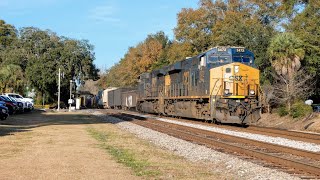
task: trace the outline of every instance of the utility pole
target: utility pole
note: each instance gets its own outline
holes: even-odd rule
[[[71,111],[72,98],[71,100],[72,96],[72,86],[73,80],[70,80],[70,96],[68,104],[69,102],[69,111]]]
[[[42,108],[44,108],[44,103],[45,95],[46,94],[42,93]]]
[[[61,71],[59,67],[58,81],[58,104],[57,111],[60,111],[60,85],[61,75]]]

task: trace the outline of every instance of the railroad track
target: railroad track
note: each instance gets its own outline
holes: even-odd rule
[[[306,142],[308,142],[320,144],[320,136],[319,134],[315,134],[302,132],[292,131],[284,130],[273,128],[267,127],[249,126],[247,129],[252,132],[257,132],[255,133],[263,134],[271,136],[278,136],[295,140]]]
[[[134,123],[138,125],[158,131],[172,136],[198,144],[203,145],[216,150],[233,154],[240,156],[242,158],[256,162],[257,160],[265,166],[281,169],[292,174],[297,174],[303,178],[320,178],[320,154],[315,152],[306,151],[298,149],[252,140],[214,132],[181,125],[159,121],[149,118],[143,118],[143,117],[130,114],[117,113],[111,115],[113,116]]]
[[[185,122],[193,124],[198,124],[211,127],[216,127],[224,129],[229,130],[244,132],[256,134],[265,135],[274,137],[278,137],[299,141],[313,143],[320,144],[320,134],[302,132],[285,130],[286,129],[280,129],[268,127],[263,127],[255,126],[251,125],[245,128],[237,126],[223,125],[219,125],[211,123],[199,121],[196,121],[188,119],[176,118],[166,117],[164,118],[174,120],[180,122]],[[138,116],[140,115],[136,113],[138,112],[127,111],[117,110],[112,110],[116,113],[121,113],[134,115]],[[157,117],[159,116],[147,114],[152,118],[159,118]]]

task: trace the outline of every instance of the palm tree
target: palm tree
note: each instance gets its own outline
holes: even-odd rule
[[[302,41],[295,37],[294,34],[288,33],[282,33],[277,35],[272,39],[268,49],[268,54],[270,58],[271,63],[279,77],[280,81],[284,83],[284,87],[275,87],[280,88],[279,91],[281,92],[283,101],[285,102],[288,110],[290,111],[291,105],[295,98],[292,94],[294,94],[295,79],[295,75],[296,75],[301,66],[301,61],[304,57],[304,51],[302,48]]]
[[[278,74],[283,76],[287,76],[290,78],[292,78],[295,71],[299,70],[301,66],[301,62],[300,62],[304,57],[304,51],[302,48],[302,41],[295,37],[294,34],[288,33],[282,33],[280,34],[275,36],[271,41],[270,45],[268,49],[268,54],[269,54],[272,66],[273,66]]]

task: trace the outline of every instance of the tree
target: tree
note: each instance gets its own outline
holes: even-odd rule
[[[17,36],[17,32],[14,26],[9,24],[6,24],[6,22],[0,19],[0,63],[3,65],[16,64],[13,62],[13,56],[18,56],[19,53],[17,51],[13,52],[15,47],[18,40]]]
[[[273,94],[273,98],[272,96],[274,102],[281,105],[284,104],[286,105],[288,111],[290,112],[293,103],[297,100],[304,100],[312,94],[312,90],[314,87],[314,81],[312,81],[313,77],[313,76],[307,73],[304,69],[299,69],[301,70],[293,71],[290,79],[288,75],[278,74],[279,75],[274,74],[274,77],[275,81],[273,85],[274,90]]]
[[[37,28],[31,27],[21,28],[20,35],[20,40],[22,44],[22,47],[26,53],[27,61],[27,65],[25,70],[27,79],[36,90],[47,97],[50,102],[54,99],[54,95],[57,91],[56,74],[57,60],[60,56],[59,50],[61,49],[61,45],[58,38],[56,34],[50,31],[44,31]]]
[[[304,97],[302,93],[298,93],[300,92],[299,88],[305,90],[306,82],[312,77],[302,77],[303,71],[298,71],[301,66],[301,61],[304,56],[304,51],[301,47],[303,42],[290,33],[281,33],[276,36],[272,39],[271,43],[268,49],[269,54],[271,63],[279,77],[276,79],[275,88],[280,103],[285,103],[288,110],[290,111],[292,103],[294,102],[295,98],[300,96],[300,99]]]
[[[304,57],[304,53],[305,53],[302,47],[302,41],[295,36],[294,34],[288,33],[281,33],[273,38],[268,49],[268,53],[269,53],[272,66],[274,67],[276,71],[279,75],[288,76],[288,78],[293,78],[293,75],[295,71],[299,70],[301,66],[301,62],[300,62]]]
[[[176,41],[174,41],[170,46],[168,50],[167,51],[167,57],[170,64],[174,63],[178,61],[180,61],[188,57],[192,57],[192,56],[196,55],[196,53],[192,53],[192,46],[191,44],[186,42],[180,43]]]
[[[6,24],[6,22],[5,21],[0,19],[0,50],[3,49],[4,49],[9,46],[15,39],[16,41],[17,36],[17,32],[14,26],[10,25],[11,24]]]
[[[137,83],[138,77],[141,73],[145,72],[149,72],[153,70],[161,67],[169,63],[167,56],[168,56],[168,50],[170,47],[171,43],[166,35],[161,31],[154,34],[149,34],[145,40],[134,47],[130,47],[124,57],[119,62],[109,69],[101,80],[105,82],[99,82],[100,85],[104,87],[110,87],[114,86],[118,87],[129,86],[135,86]]]
[[[305,51],[305,55],[304,62],[301,64],[306,67],[307,72],[315,76],[313,81],[316,81],[316,87],[313,91],[313,99],[319,101],[316,103],[320,103],[320,11],[319,13],[320,5],[320,1],[316,0],[309,0],[307,1],[303,1],[305,5],[301,12],[296,15],[290,22],[286,27],[286,30],[295,34],[295,36],[303,40],[302,44]]]
[[[268,113],[272,112],[271,111],[271,108],[272,102],[275,98],[274,93],[275,89],[276,88],[269,83],[271,82],[266,82],[268,83],[264,83],[261,87],[262,92],[261,95],[262,106],[264,111]]]
[[[57,91],[58,76],[57,76],[59,67],[64,75],[61,83],[62,99],[66,101],[68,99],[69,89],[69,80],[76,80],[80,84],[86,79],[90,78],[94,79],[97,78],[98,71],[93,64],[94,59],[93,46],[91,45],[85,40],[80,41],[57,36],[56,34],[48,30],[44,31],[33,27],[22,28],[20,33],[22,46],[26,54],[27,59],[26,75],[31,84],[39,91],[51,100],[55,99],[54,95]]]
[[[281,13],[282,17],[284,17],[288,18],[288,22],[289,22],[298,14],[301,9],[301,6],[303,6],[307,4],[312,1],[318,1],[316,0],[283,0],[279,9],[280,13]]]
[[[65,76],[61,81],[62,100],[67,100],[69,92],[69,84],[70,80],[76,80],[77,84],[81,84],[88,79],[98,79],[98,70],[93,62],[95,58],[94,47],[86,40],[77,40],[59,36],[55,33],[49,30],[43,30],[33,27],[24,27],[18,32],[13,25],[7,24],[2,20],[0,20],[0,87],[3,92],[9,89],[15,91],[22,92],[24,91],[23,87],[28,86],[36,89],[41,94],[46,96],[50,102],[55,99],[55,94],[57,91],[58,71],[59,67]]]
[[[9,64],[10,65],[3,66],[1,67],[0,72],[0,82],[1,92],[4,93],[7,91],[16,92],[21,92],[23,91],[24,83],[24,75],[20,67],[20,66]]]
[[[177,27],[174,29],[176,40],[181,43],[187,43],[192,46],[192,50],[191,54],[197,54],[202,52],[208,50],[211,44],[210,38],[212,35],[212,29],[214,26],[218,17],[223,10],[224,7],[219,7],[219,3],[215,4],[210,0],[200,0],[198,9],[186,8],[182,9],[178,14],[177,20],[178,22]]]

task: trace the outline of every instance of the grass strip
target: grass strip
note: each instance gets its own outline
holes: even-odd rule
[[[112,146],[108,138],[108,134],[106,132],[102,132],[97,130],[93,128],[87,128],[87,130],[91,136],[100,142],[99,146],[104,149],[108,151],[108,153],[112,155],[117,161],[118,162],[125,165],[126,166],[131,168],[137,176],[144,176],[153,177],[160,174],[160,172],[156,170],[152,170],[148,169],[150,165],[146,160],[138,159],[135,155],[134,153],[129,150],[123,148]]]

